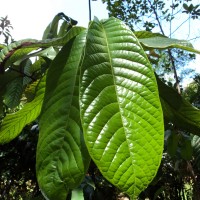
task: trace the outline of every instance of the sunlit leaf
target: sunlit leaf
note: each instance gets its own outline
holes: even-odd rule
[[[156,173],[160,163],[162,155],[164,137],[162,112],[157,89],[156,80],[150,64],[145,54],[138,41],[131,31],[120,21],[114,18],[103,21],[98,21],[98,19],[90,23],[88,31],[85,50],[85,54],[81,71],[81,88],[80,92],[81,108],[81,115],[84,132],[84,136],[90,155],[105,178],[123,191],[129,194],[134,199],[145,189],[152,180]]]

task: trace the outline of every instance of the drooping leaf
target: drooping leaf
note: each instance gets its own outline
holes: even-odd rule
[[[91,156],[105,178],[125,192],[129,194],[132,198],[136,198],[142,190],[144,190],[154,177],[161,161],[164,137],[163,122],[162,112],[157,89],[156,80],[150,64],[145,54],[138,41],[131,31],[120,21],[114,18],[103,21],[96,20],[90,23],[86,40],[85,54],[81,71],[81,85],[80,94],[81,116],[85,141]]]
[[[39,124],[40,132],[37,150],[37,159],[36,164],[38,181],[42,192],[49,200],[66,200],[67,195],[70,191],[78,186],[82,180],[88,167],[90,159],[84,142],[81,128],[79,108],[79,78],[78,74],[82,51],[85,43],[85,33],[80,35],[74,40],[72,40],[64,46],[50,66],[47,77],[47,85],[41,117]]]
[[[12,43],[0,51],[0,72],[2,71],[12,63],[17,62],[15,61],[21,60],[21,61],[30,57],[30,55],[28,55],[31,51],[36,50],[40,48],[47,48],[53,46],[62,46],[66,43],[71,39],[81,33],[81,32],[86,29],[82,27],[72,27],[63,37],[59,38],[57,38],[42,40],[28,39],[22,40]]]
[[[187,101],[174,89],[168,86],[164,83],[158,78],[157,78],[159,93],[162,105],[163,111],[165,118],[175,124],[175,125],[196,135],[200,135],[200,110],[193,106]]]
[[[47,27],[44,32],[42,39],[50,39],[58,37],[61,37],[67,32],[67,28],[69,28],[69,26],[76,25],[77,23],[77,21],[76,21],[71,18],[67,16],[63,13],[61,13],[63,12],[59,13],[54,17],[52,21]],[[64,20],[60,26],[59,22],[62,20]]]
[[[191,43],[185,40],[181,40],[175,39],[164,37],[157,36],[155,37],[145,38],[139,39],[140,42],[144,48],[151,49],[162,49],[177,48],[200,54],[200,50],[198,50],[194,49]]]
[[[24,127],[24,126],[33,121],[38,117],[40,113],[43,100],[44,93],[45,89],[45,76],[44,76],[38,85],[36,95],[34,100],[29,103],[25,104],[25,106],[20,110],[16,112],[11,114],[7,114],[2,123],[0,126],[0,144],[6,143],[9,142],[19,135],[22,130]]]
[[[59,22],[62,18],[62,15],[58,13],[53,19],[51,23],[47,26],[45,30],[42,38],[43,40],[46,39],[51,39],[57,37],[58,28]]]

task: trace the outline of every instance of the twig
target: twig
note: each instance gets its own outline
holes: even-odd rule
[[[176,83],[175,82],[176,88],[179,94],[181,94],[181,90],[180,88],[179,81],[175,65],[173,56],[172,55],[171,51],[170,49],[166,50],[168,51],[168,53],[172,66],[172,68],[174,72],[174,76]],[[165,35],[164,32],[163,28],[162,27],[157,13],[154,6],[152,5],[150,0],[148,0],[149,4],[150,4],[151,8],[153,11],[155,16],[158,23],[158,25],[160,29],[162,34]]]

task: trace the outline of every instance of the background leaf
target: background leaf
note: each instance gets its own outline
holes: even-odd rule
[[[193,48],[192,44],[189,42],[185,40],[181,40],[175,39],[164,37],[157,36],[155,37],[145,38],[139,39],[144,48],[151,49],[162,49],[177,48],[200,54],[200,51]]]
[[[25,105],[22,109],[16,112],[11,114],[7,114],[2,123],[0,126],[0,144],[6,143],[11,141],[13,139],[18,136],[24,127],[24,126],[33,121],[38,117],[40,113],[43,100],[44,93],[45,89],[45,76],[44,76],[38,85],[36,95],[34,100],[26,104]]]
[[[108,179],[111,183],[127,193],[133,198],[137,197],[147,186],[151,181],[155,175],[159,166],[162,156],[164,136],[162,112],[158,94],[156,82],[152,68],[145,54],[138,41],[130,30],[120,21],[114,18],[103,21],[96,19],[90,25],[88,31],[85,50],[85,54],[81,71],[81,115],[85,139],[90,155],[100,170],[104,177]]]
[[[159,93],[162,105],[164,116],[165,118],[175,124],[175,125],[196,135],[200,135],[200,110],[193,106],[180,95],[175,89],[168,86],[158,78],[157,78]]]
[[[18,77],[13,80],[14,81],[9,82],[6,86],[6,93],[4,95],[5,104],[10,108],[14,108],[19,105],[21,97],[22,97],[23,89],[23,77]]]

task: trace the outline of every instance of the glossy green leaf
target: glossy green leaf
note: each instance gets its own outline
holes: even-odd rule
[[[64,46],[50,66],[47,77],[47,85],[41,117],[39,123],[40,131],[37,152],[36,169],[37,167],[37,177],[41,191],[49,200],[66,200],[67,195],[70,191],[78,186],[82,180],[88,167],[90,159],[84,142],[81,128],[79,108],[79,78],[78,74],[79,70],[79,65],[85,41],[85,34],[80,34],[74,41],[72,40]]]
[[[20,110],[16,112],[11,114],[7,114],[2,123],[0,126],[0,144],[6,143],[9,142],[19,135],[22,130],[24,127],[26,125],[33,121],[38,117],[40,113],[43,100],[44,93],[45,89],[45,76],[44,76],[38,85],[36,95],[34,100],[29,103],[25,104],[25,106]]]
[[[200,51],[193,48],[192,44],[189,42],[185,40],[181,40],[175,39],[164,37],[157,36],[155,37],[145,38],[139,39],[140,43],[146,48],[151,49],[162,49],[177,48],[200,54]]]
[[[159,93],[162,105],[163,111],[165,118],[175,124],[175,125],[196,135],[200,135],[200,110],[193,106],[187,101],[174,89],[168,86],[164,83],[158,78],[157,78]]]
[[[80,94],[81,116],[85,141],[91,156],[105,178],[123,191],[129,194],[132,198],[136,198],[147,186],[152,180],[156,173],[160,163],[162,155],[164,136],[162,112],[158,94],[156,80],[151,66],[145,54],[138,41],[131,31],[120,21],[114,18],[103,21],[96,20],[90,23],[86,40],[85,54],[81,70],[81,87]]]

